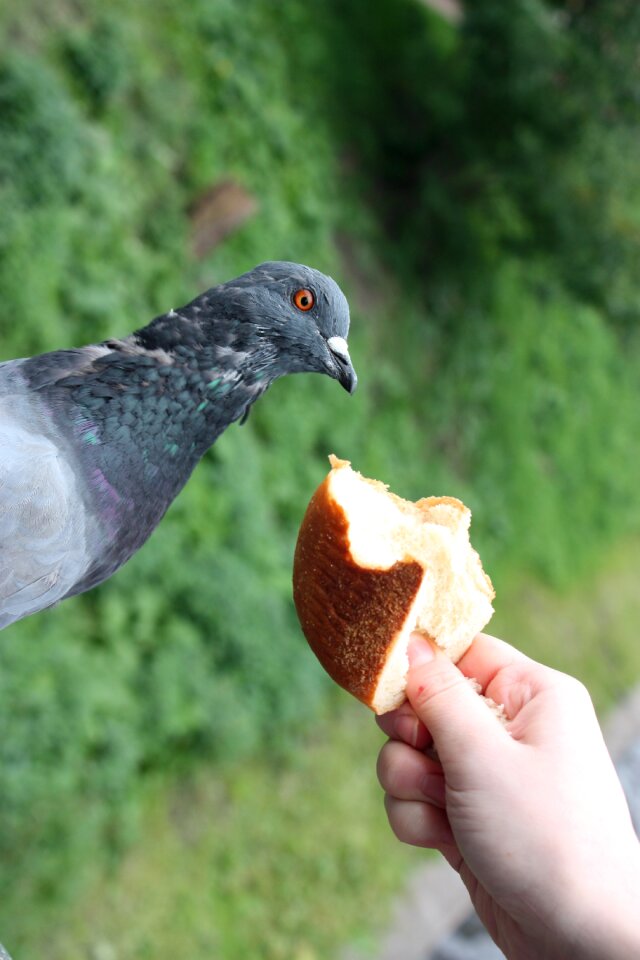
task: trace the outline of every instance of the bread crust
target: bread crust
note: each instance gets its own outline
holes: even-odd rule
[[[386,484],[362,476],[346,461],[330,456],[332,469],[311,498],[301,525],[294,558],[293,595],[298,616],[308,643],[324,668],[335,681],[378,714],[394,709],[404,701],[409,660],[406,653],[412,630],[425,635],[455,663],[492,616],[493,586],[469,540],[470,510],[454,497],[427,497],[412,503],[393,494]]]
[[[354,561],[351,555],[348,533],[349,524],[344,509],[330,496],[330,474],[315,492],[308,505],[296,547],[293,569],[293,598],[303,631],[314,653],[331,677],[365,704],[371,708],[380,675],[396,638],[405,623],[407,614],[419,591],[424,574],[423,567],[416,561],[397,562],[388,569],[365,569]],[[340,644],[331,644],[334,637],[340,637]]]

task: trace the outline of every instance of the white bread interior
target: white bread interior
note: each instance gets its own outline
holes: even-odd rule
[[[341,508],[347,520],[349,548],[353,561],[362,568],[387,570],[399,562],[418,562],[424,572],[419,590],[408,610],[405,621],[392,639],[369,706],[378,714],[394,709],[404,701],[408,666],[407,649],[411,633],[417,631],[432,639],[455,663],[467,650],[476,634],[486,625],[493,613],[494,590],[469,539],[470,511],[461,501],[448,497],[430,497],[413,503],[391,494],[383,483],[364,478],[346,462],[330,456],[332,470],[328,479],[328,494]]]

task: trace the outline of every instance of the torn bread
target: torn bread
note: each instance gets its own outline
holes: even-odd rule
[[[331,471],[313,495],[301,525],[294,558],[293,597],[303,631],[317,658],[335,681],[380,715],[404,702],[408,667],[407,650],[410,634],[416,630],[434,641],[455,663],[469,647],[475,635],[486,625],[493,612],[494,589],[469,541],[470,510],[459,500],[448,497],[430,497],[413,503],[391,494],[383,483],[360,476],[348,463],[331,456]]]

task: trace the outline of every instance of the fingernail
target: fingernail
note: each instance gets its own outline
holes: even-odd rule
[[[415,633],[411,635],[407,651],[410,667],[413,668],[434,660],[435,651],[429,642],[421,635],[421,634]]]
[[[394,731],[397,738],[410,745],[416,747],[418,743],[420,723],[415,715],[406,715],[399,714],[395,720]]]

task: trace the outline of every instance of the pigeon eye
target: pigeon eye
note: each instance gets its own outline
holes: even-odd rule
[[[315,303],[315,297],[312,291],[308,289],[298,289],[293,296],[293,302],[298,309],[305,312],[311,309]]]

